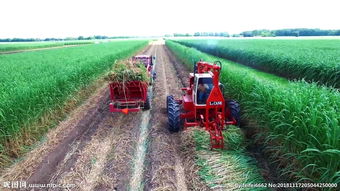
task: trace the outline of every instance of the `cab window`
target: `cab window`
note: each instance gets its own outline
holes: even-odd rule
[[[213,87],[213,85],[212,78],[201,78],[198,80],[197,91],[196,89],[197,100],[197,104],[206,104],[206,102],[210,94]]]

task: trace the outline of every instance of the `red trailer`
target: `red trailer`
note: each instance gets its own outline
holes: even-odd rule
[[[140,110],[141,108],[145,110],[150,109],[150,102],[148,94],[148,84],[147,82],[135,81],[130,81],[132,82],[120,83],[110,83],[109,88],[110,86],[110,97],[112,101],[110,104],[110,111],[113,112],[122,112],[127,114],[129,112],[136,112]]]
[[[154,70],[154,61],[155,57],[150,56],[146,55],[140,55],[132,57],[132,62],[139,64],[144,64],[147,69],[148,73],[150,77],[150,83],[145,82],[141,81],[119,82],[111,82],[109,85],[110,91],[110,95],[111,103],[109,104],[110,112],[122,112],[126,114],[130,112],[136,112],[142,110],[140,109],[146,110],[150,109],[150,96],[148,92],[150,88],[149,87],[152,83],[156,76]]]

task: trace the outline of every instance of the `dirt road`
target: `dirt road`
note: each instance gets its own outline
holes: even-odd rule
[[[108,108],[109,100],[109,95],[107,84],[97,90],[83,105],[78,108],[65,120],[47,134],[46,140],[26,155],[24,159],[7,169],[1,177],[0,181],[27,181],[27,185],[41,184],[60,184],[57,188],[50,188],[50,190],[63,190],[60,186],[69,186],[70,190],[194,190],[207,190],[206,186],[199,180],[191,151],[192,147],[187,147],[191,140],[178,134],[170,134],[166,128],[167,122],[165,99],[169,93],[177,96],[181,95],[180,88],[182,84],[181,78],[185,71],[177,67],[181,67],[165,46],[163,41],[157,41],[148,46],[142,53],[156,55],[156,68],[157,78],[154,84],[151,110],[125,115],[121,113],[110,113]]]

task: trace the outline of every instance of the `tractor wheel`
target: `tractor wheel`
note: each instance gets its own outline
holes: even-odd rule
[[[151,106],[150,105],[150,97],[148,93],[146,100],[144,104],[143,110],[149,110]]]
[[[180,105],[176,103],[174,99],[169,99],[168,106],[167,104],[168,110],[168,127],[170,132],[178,132],[180,129],[181,124],[180,115]]]
[[[237,102],[233,100],[229,100],[227,106],[230,109],[231,117],[235,119],[237,123],[237,126],[240,126],[240,106]]]
[[[168,107],[169,108],[168,106],[170,102],[174,101],[173,95],[169,95],[171,96],[167,96],[166,104],[167,106],[167,114],[169,111]]]

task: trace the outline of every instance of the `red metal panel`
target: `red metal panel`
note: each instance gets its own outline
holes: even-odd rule
[[[145,102],[147,98],[148,84],[149,83],[138,81],[129,81],[131,82],[126,82],[124,83],[120,82],[116,82],[110,83],[110,97],[112,102],[110,105],[110,111],[113,112],[119,112],[123,109],[127,109],[132,112],[135,111],[139,111]]]

